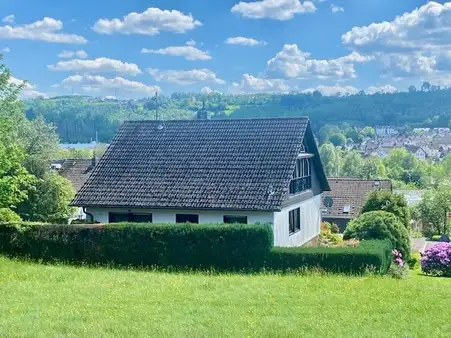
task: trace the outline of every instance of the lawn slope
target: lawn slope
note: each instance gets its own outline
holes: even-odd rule
[[[414,274],[407,280],[397,280],[379,277],[245,275],[175,274],[171,273],[79,268],[64,266],[47,266],[8,260],[0,257],[0,337],[103,337],[107,336],[204,337],[406,337],[447,337],[451,331],[449,304],[451,297],[451,279],[430,278]]]

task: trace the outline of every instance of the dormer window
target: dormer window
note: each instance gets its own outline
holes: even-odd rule
[[[296,165],[290,185],[290,194],[296,194],[308,190],[312,189],[312,185],[311,172],[312,174],[311,165],[311,160],[312,154],[303,153],[298,156],[296,160]]]

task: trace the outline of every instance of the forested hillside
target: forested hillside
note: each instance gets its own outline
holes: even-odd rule
[[[444,127],[449,125],[451,117],[451,89],[441,90],[426,90],[418,91],[411,87],[409,92],[386,94],[365,95],[363,92],[356,95],[341,97],[326,97],[317,92],[310,94],[286,94],[222,95],[218,93],[212,93],[208,95],[184,93],[175,93],[168,97],[158,97],[158,103],[160,119],[179,119],[192,118],[195,111],[201,108],[204,99],[207,108],[215,118],[283,117],[288,116],[309,116],[316,132],[323,124],[340,124],[345,122],[360,126],[373,125]],[[127,101],[107,100],[78,96],[71,96],[48,99],[36,99],[26,101],[28,119],[33,119],[40,115],[55,125],[62,141],[71,143],[78,142],[88,142],[95,137],[97,131],[100,142],[109,142],[124,120],[149,119],[155,118],[155,110],[157,103],[151,98]]]

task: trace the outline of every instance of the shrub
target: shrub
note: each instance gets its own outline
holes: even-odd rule
[[[434,276],[438,276],[451,277],[451,243],[438,243],[431,248],[425,251],[421,259],[421,267],[423,272],[428,275]]]
[[[436,242],[440,241],[441,237],[441,235],[433,235],[431,239],[433,241],[438,241]]]
[[[332,233],[337,234],[339,233],[339,228],[337,224],[333,223],[326,222],[322,222],[321,225],[321,230],[324,231],[328,231]]]
[[[345,240],[353,238],[364,240],[378,239],[379,240],[388,239],[392,242],[393,248],[396,248],[400,250],[404,257],[408,257],[410,254],[410,240],[408,232],[396,216],[391,213],[383,211],[374,211],[372,212],[364,213],[349,223],[344,233],[344,238]]]
[[[15,256],[26,256],[34,259],[66,261],[70,262],[95,264],[100,263],[113,263],[119,265],[201,268],[235,269],[260,267],[273,244],[272,226],[265,224],[258,225],[230,224],[199,225],[195,224],[136,224],[124,223],[104,226],[50,225],[35,226],[9,225],[0,226],[0,251]]]
[[[407,262],[409,267],[409,268],[414,270],[420,268],[420,266],[421,254],[418,252],[412,252]]]
[[[323,222],[322,224],[321,222],[321,229],[318,241],[318,245],[321,246],[326,246],[326,247],[335,245],[343,241],[342,237],[337,233],[334,233],[332,229],[336,230],[335,229],[332,224],[327,222]]]
[[[395,215],[399,219],[406,229],[410,229],[410,223],[411,219],[410,210],[407,201],[403,195],[399,194],[394,194],[388,190],[375,190],[370,193],[367,200],[364,205],[362,209],[362,214],[373,211],[384,211],[389,212]]]
[[[390,241],[385,241],[367,241],[361,242],[359,246],[353,247],[346,247],[328,248],[324,247],[310,248],[273,248],[265,265],[269,269],[279,271],[283,271],[301,269],[311,269],[311,268],[335,272],[355,274],[361,274],[373,269],[378,273],[386,273],[390,265],[392,256],[391,255],[392,245]]]
[[[8,208],[0,208],[0,223],[16,223],[21,221],[21,219],[19,215],[10,209]]]
[[[392,260],[388,273],[388,275],[394,278],[399,279],[403,279],[407,277],[409,271],[407,266],[404,261],[404,259],[401,252],[396,249],[395,249],[393,250],[392,251]]]

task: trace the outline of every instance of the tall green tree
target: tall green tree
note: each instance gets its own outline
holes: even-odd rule
[[[342,175],[348,177],[355,177],[357,178],[362,176],[364,161],[364,160],[361,154],[356,151],[349,151],[351,152],[347,152],[343,159]]]
[[[333,144],[335,146],[342,146],[346,145],[346,137],[341,133],[336,133],[332,135],[331,135],[329,139],[329,142]]]
[[[18,205],[17,210],[20,216],[25,220],[29,221],[67,224],[68,220],[74,214],[75,209],[69,206],[69,205],[75,194],[75,192],[70,182],[56,173],[47,172],[44,176],[38,180],[34,187],[30,192],[28,198]]]
[[[330,143],[326,143],[321,146],[319,150],[320,154],[323,164],[325,172],[327,176],[339,176],[341,171],[341,157],[338,150],[336,149],[334,145]]]
[[[448,216],[451,211],[451,184],[444,182],[434,189],[428,190],[424,195],[418,207],[421,219],[424,224],[430,226],[434,232],[440,235],[449,234],[450,220],[449,222]]]

